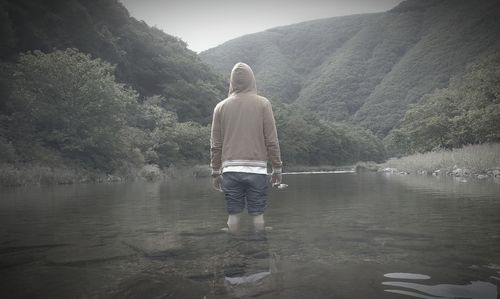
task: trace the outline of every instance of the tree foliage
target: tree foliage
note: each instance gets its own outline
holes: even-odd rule
[[[392,139],[393,146],[401,152],[406,153],[424,152],[440,148],[454,148],[469,144],[500,141],[500,78],[500,55],[496,54],[478,63],[469,66],[464,76],[451,82],[449,87],[437,91],[424,98],[422,102],[416,105],[406,113],[401,125],[393,134]]]
[[[174,164],[191,161],[202,162],[208,157],[209,128],[193,122],[180,123],[175,113],[166,110],[160,105],[164,99],[160,96],[150,97],[144,101],[139,101],[137,92],[117,82],[114,76],[114,67],[99,59],[95,59],[74,49],[58,50],[47,54],[39,51],[22,54],[16,64],[10,68],[11,72],[7,80],[10,87],[5,113],[0,115],[0,149],[3,161],[13,161],[28,162],[34,160],[47,160],[47,155],[57,155],[62,159],[74,161],[89,167],[111,172],[126,166],[140,166],[144,163],[154,163],[164,167]]]
[[[275,102],[274,105],[275,115],[280,143],[284,163],[288,165],[343,165],[350,164],[360,161],[383,161],[385,158],[385,149],[381,141],[368,130],[350,124],[329,122],[320,119],[313,114],[301,108]]]
[[[12,88],[10,108],[12,112],[9,132],[20,139],[29,140],[37,140],[40,144],[57,150],[65,156],[73,159],[86,160],[88,164],[110,169],[126,155],[121,136],[125,123],[126,106],[135,103],[138,95],[133,91],[115,82],[113,66],[98,59],[92,60],[89,55],[83,54],[74,49],[63,51],[57,51],[47,54],[38,51],[21,55],[12,77]]]

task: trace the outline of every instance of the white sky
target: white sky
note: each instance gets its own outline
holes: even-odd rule
[[[134,17],[140,20],[144,20],[148,25],[157,27],[169,34],[179,37],[187,43],[189,48],[197,52],[203,51],[221,44],[226,41],[247,34],[262,31],[274,27],[292,24],[314,19],[337,16],[385,11],[397,5],[401,0],[279,0],[120,0]]]

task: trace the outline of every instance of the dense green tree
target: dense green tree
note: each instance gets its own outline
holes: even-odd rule
[[[461,110],[461,116],[454,120],[455,133],[457,141],[461,144],[471,143],[494,142],[500,142],[500,54],[491,56],[479,63],[471,66],[462,80],[462,85],[458,87],[454,86],[451,88],[457,88],[462,97]]]
[[[180,158],[178,153],[179,148],[175,140],[176,135],[175,130],[177,122],[177,116],[173,113],[161,107],[161,103],[163,99],[160,95],[147,98],[141,105],[132,106],[128,116],[130,126],[136,129],[133,141],[135,147],[139,148],[144,155],[146,163],[158,164],[163,167],[167,167],[176,160]]]
[[[92,166],[110,170],[118,165],[127,155],[127,146],[122,139],[121,134],[125,127],[127,105],[133,105],[137,99],[137,93],[115,82],[114,68],[109,64],[73,49],[45,54],[39,51],[32,52],[21,55],[12,75],[12,90],[9,110],[12,111],[9,129],[10,138],[14,140],[32,140],[42,145],[56,150],[66,157],[83,161]]]
[[[404,152],[429,151],[440,148],[452,148],[454,145],[452,139],[452,119],[458,115],[457,106],[450,91],[446,90],[441,90],[434,93],[433,97],[429,97],[423,100],[421,104],[415,106],[406,112],[401,128],[393,132],[396,144],[397,142],[404,151]]]
[[[343,165],[350,164],[360,161],[383,161],[385,158],[385,149],[381,141],[368,130],[351,124],[330,122],[319,119],[319,117],[309,112],[302,108],[276,102],[274,104],[275,115],[282,154],[285,165]]]
[[[140,102],[136,92],[115,81],[113,66],[99,59],[95,59],[74,49],[46,53],[38,51],[22,54],[16,64],[4,69],[10,72],[9,76],[2,77],[2,86],[11,86],[4,89],[6,98],[5,108],[0,117],[0,152],[4,161],[32,162],[55,159],[54,163],[62,163],[61,159],[66,159],[108,172],[112,172],[128,165],[139,166],[145,163],[152,163],[164,167],[179,163],[205,163],[208,159],[210,128],[194,122],[179,122],[176,114],[163,108],[165,100],[162,96],[151,96]]]
[[[486,142],[496,142],[500,141],[500,90],[500,55],[496,54],[468,67],[465,74],[462,78],[452,80],[448,88],[439,90],[424,98],[422,102],[407,111],[400,127],[393,133],[391,142],[396,151],[404,153],[424,152],[440,148],[451,148],[460,147],[467,144],[474,144]]]
[[[175,141],[179,147],[180,160],[193,163],[194,162],[200,163],[209,161],[210,139],[210,126],[203,126],[194,122],[185,122],[183,123],[177,123],[175,131]]]

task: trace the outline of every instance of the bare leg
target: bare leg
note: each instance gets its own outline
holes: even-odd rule
[[[253,223],[255,231],[259,232],[264,230],[264,224],[265,226],[264,218],[264,214],[259,214],[261,215],[253,216]]]
[[[239,232],[240,224],[241,213],[239,214],[230,214],[228,217],[227,225],[228,225],[229,232],[235,234]]]

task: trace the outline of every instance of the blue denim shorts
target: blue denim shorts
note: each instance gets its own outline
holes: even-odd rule
[[[268,180],[266,174],[260,174],[237,172],[224,172],[222,176],[222,189],[224,193],[226,202],[226,209],[228,214],[237,214],[243,212],[246,206],[248,214],[255,216],[258,215],[263,214],[267,204],[267,196]]]

